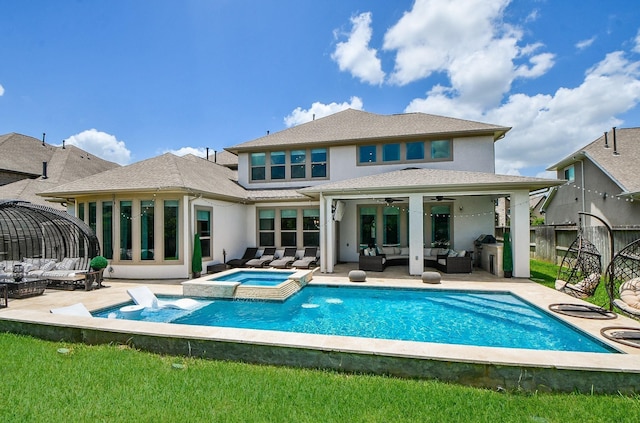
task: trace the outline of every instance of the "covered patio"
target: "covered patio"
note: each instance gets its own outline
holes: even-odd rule
[[[473,251],[473,242],[480,234],[494,234],[495,200],[500,197],[509,197],[511,201],[510,226],[513,249],[513,277],[529,278],[529,192],[562,183],[563,181],[475,172],[410,168],[402,170],[309,187],[299,191],[320,201],[320,226],[321,273],[332,273],[337,262],[356,262],[361,249],[373,242],[378,246],[397,245],[408,248],[408,267],[410,275],[420,275],[424,269],[425,248],[442,245],[459,250]],[[396,208],[404,215],[399,217],[399,235],[390,242],[385,238],[387,225],[386,215],[383,209]],[[367,211],[367,207],[381,209],[375,213]],[[372,232],[367,236],[366,231],[367,225]]]

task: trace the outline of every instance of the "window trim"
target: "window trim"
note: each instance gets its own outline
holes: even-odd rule
[[[330,149],[326,147],[309,147],[307,148],[295,148],[283,150],[264,151],[260,151],[248,153],[248,171],[249,183],[275,183],[304,181],[317,180],[329,180]],[[284,165],[276,164],[272,166],[284,166],[285,170],[284,178],[274,179],[272,177],[271,153],[284,153],[284,157],[285,161]],[[321,162],[314,162],[312,156],[313,150],[324,150],[326,156],[326,160]],[[294,152],[303,151],[305,156],[304,162],[292,162],[290,153]],[[292,177],[292,168],[295,166],[304,166],[305,172],[305,177]],[[255,154],[264,154],[264,165],[256,166],[252,165],[252,156]],[[324,165],[325,171],[325,176],[313,176],[313,165]],[[253,171],[256,168],[264,168],[264,179],[253,179]]]
[[[454,161],[453,152],[453,138],[444,138],[442,139],[428,139],[422,140],[418,139],[389,141],[390,142],[370,143],[358,144],[356,147],[356,166],[373,166],[397,164],[422,163]],[[447,141],[449,149],[448,157],[440,158],[432,158],[432,148],[431,143],[437,141]],[[423,142],[423,158],[419,159],[407,159],[407,145],[412,144],[419,143]],[[384,147],[393,144],[400,144],[399,160],[384,160]],[[362,161],[362,147],[375,147],[375,161]]]

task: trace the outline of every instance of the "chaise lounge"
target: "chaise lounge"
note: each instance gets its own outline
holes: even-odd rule
[[[312,266],[316,266],[318,258],[317,255],[317,247],[306,247],[302,258],[293,262],[291,265],[292,268],[304,268],[308,269]]]
[[[269,263],[275,259],[276,247],[268,247],[264,249],[262,255],[258,258],[254,258],[250,260],[245,263],[244,267],[264,267],[268,263]]]
[[[241,258],[235,259],[230,260],[225,263],[232,268],[242,267],[250,260],[255,258],[259,249],[254,247],[250,247],[246,249],[244,254]]]
[[[296,259],[296,255],[297,251],[295,247],[286,247],[282,257],[278,259],[274,260],[269,263],[269,266],[275,268],[286,268],[291,267],[291,265]]]

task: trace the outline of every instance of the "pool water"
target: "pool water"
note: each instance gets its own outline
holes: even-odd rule
[[[265,286],[276,286],[286,281],[294,272],[272,271],[274,270],[256,271],[242,270],[208,279],[211,281],[228,281],[239,282],[244,285]]]
[[[188,313],[164,310],[143,312],[140,320],[159,321],[183,324],[243,328],[411,341],[527,349],[614,353],[618,351],[574,328],[552,315],[531,305],[513,294],[501,292],[495,292],[405,289],[392,289],[360,287],[308,286],[284,302],[216,300],[203,307]],[[96,317],[119,317],[117,308],[101,311]]]

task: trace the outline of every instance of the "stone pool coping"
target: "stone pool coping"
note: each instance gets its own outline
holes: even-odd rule
[[[257,363],[312,368],[325,368],[343,371],[440,380],[494,389],[548,390],[569,392],[636,393],[640,390],[640,349],[611,342],[600,335],[600,328],[608,326],[640,327],[640,322],[621,316],[614,320],[594,320],[554,314],[558,318],[577,327],[625,354],[607,354],[498,348],[388,340],[243,329],[194,326],[56,315],[49,313],[49,309],[81,302],[91,311],[130,301],[125,289],[133,286],[144,285],[145,281],[121,282],[108,281],[112,288],[93,291],[45,291],[45,295],[21,300],[11,300],[8,308],[0,310],[0,330],[26,334],[45,339],[94,344],[115,342],[129,344],[140,349],[161,353]],[[420,280],[370,278],[357,286],[383,286],[438,289],[509,291],[546,310],[550,303],[577,303],[581,301],[525,279],[499,280],[495,282],[480,282],[447,280],[438,285],[423,284]],[[310,284],[331,285],[354,285],[344,277],[316,274]],[[148,285],[157,294],[182,295],[181,285]]]

